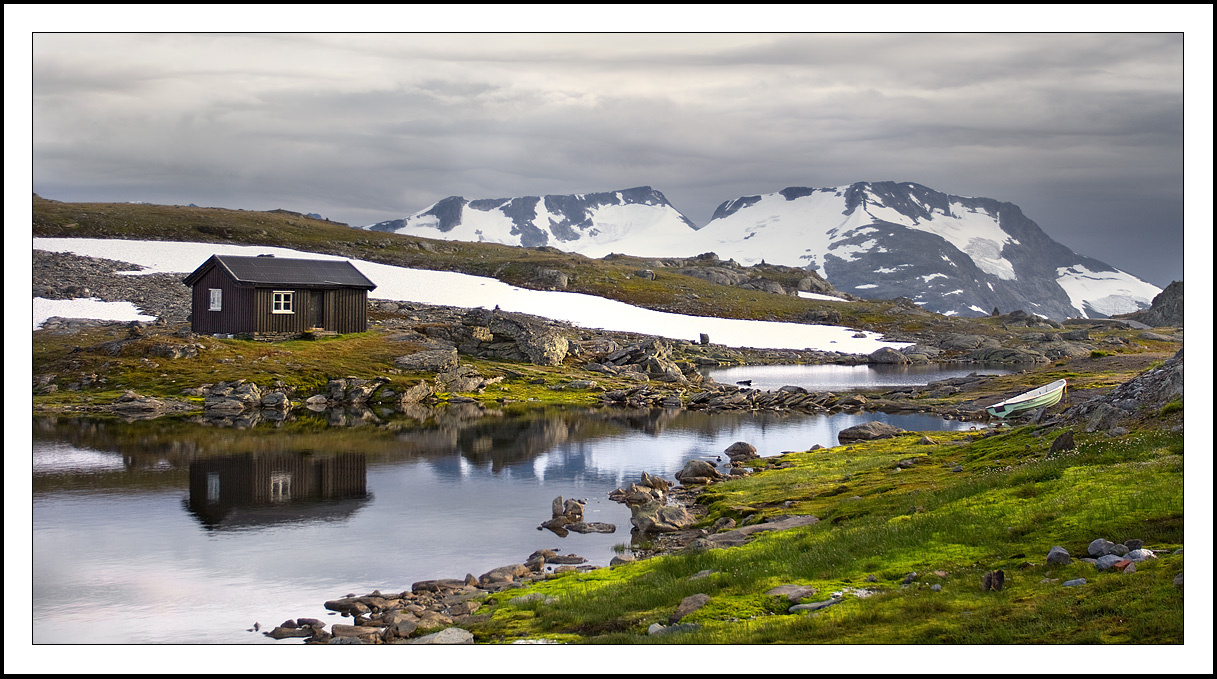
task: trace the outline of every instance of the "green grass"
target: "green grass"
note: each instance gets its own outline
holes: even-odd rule
[[[510,605],[493,605],[494,620],[473,630],[484,641],[552,635],[592,643],[702,643],[987,644],[1182,643],[1182,594],[1170,581],[1182,568],[1182,557],[1165,556],[1139,565],[1137,574],[1101,573],[1085,562],[1049,567],[1043,558],[1054,544],[1064,546],[1077,558],[1095,536],[1118,541],[1138,537],[1154,548],[1174,549],[1182,544],[1182,434],[1166,432],[1136,434],[1115,439],[1080,435],[1076,450],[1048,457],[1029,427],[1000,436],[976,440],[959,433],[927,454],[908,437],[784,456],[796,465],[711,487],[703,497],[710,508],[709,522],[744,500],[782,514],[781,499],[795,500],[799,511],[829,518],[811,527],[763,535],[741,548],[683,552],[589,573],[572,573],[514,592],[540,591],[556,598],[554,604],[531,603],[528,617],[514,614]],[[808,584],[820,590],[811,600],[827,600],[833,592],[847,592],[844,602],[812,614],[785,614],[790,603],[763,593],[780,584]],[[680,636],[644,636],[650,623],[665,624],[684,596],[707,593],[712,602],[683,621],[701,624],[699,631]],[[993,568],[1006,571],[1006,585],[1002,592],[980,592],[980,576]],[[896,473],[891,464],[921,451],[927,462]],[[837,486],[843,471],[851,475],[848,493],[822,493]],[[1091,582],[1080,588],[1063,588],[1060,583],[1080,576]],[[913,586],[900,584],[910,571],[920,574]],[[962,462],[965,473],[950,472],[944,464]],[[688,579],[702,569],[714,572],[709,578]]]

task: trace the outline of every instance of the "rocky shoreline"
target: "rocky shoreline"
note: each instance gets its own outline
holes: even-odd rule
[[[1087,357],[1128,347],[1130,339],[1097,330],[1114,321],[1074,328],[1018,311],[999,317],[1005,337],[931,332],[897,334],[886,339],[913,343],[899,351],[885,348],[866,355],[814,350],[765,350],[732,348],[714,344],[705,335],[697,342],[583,328],[524,314],[370,299],[369,323],[389,341],[411,347],[396,359],[397,371],[427,375],[409,388],[391,387],[387,378],[335,377],[319,390],[304,394],[282,381],[260,386],[242,379],[182,386],[182,398],[153,397],[130,390],[109,404],[59,405],[53,412],[108,413],[141,418],[198,411],[200,398],[207,417],[246,420],[282,420],[296,409],[353,409],[352,422],[374,418],[369,408],[402,409],[441,403],[436,394],[475,394],[512,375],[485,376],[461,357],[524,362],[535,365],[571,368],[573,377],[548,389],[594,395],[601,404],[631,408],[823,412],[935,413],[951,419],[988,420],[983,408],[965,394],[984,387],[989,378],[979,374],[931,382],[923,387],[900,387],[880,393],[814,392],[792,385],[771,391],[718,383],[701,375],[704,367],[752,364],[969,364],[981,361],[1031,366],[1063,358]],[[78,319],[49,318],[42,332],[66,336],[101,326],[126,326],[127,336],[85,349],[117,357],[139,350],[146,366],[200,355],[208,346],[184,326],[189,312],[189,291],[176,275],[121,275],[132,266],[118,262],[35,250],[33,294],[55,299],[92,295],[108,301],[133,301],[143,313],[157,316],[156,322],[119,324]],[[35,374],[33,384],[35,395],[94,388],[106,382],[105,374]],[[1183,340],[1181,328],[1168,335],[1143,332],[1137,338],[1154,342]],[[446,403],[484,405],[477,397],[451,396]],[[619,385],[623,380],[632,387],[604,387],[596,374]]]
[[[365,595],[350,594],[324,603],[324,608],[352,621],[329,625],[315,618],[291,618],[265,632],[259,622],[248,630],[276,639],[300,638],[307,644],[407,644],[440,645],[474,643],[474,635],[459,625],[472,626],[491,618],[478,612],[484,604],[507,603],[517,605],[547,599],[539,593],[513,597],[509,591],[573,571],[586,571],[599,569],[577,554],[560,554],[558,549],[542,549],[535,551],[520,563],[503,565],[478,576],[468,572],[464,577],[420,580],[401,592],[384,593],[378,590]],[[697,496],[710,484],[753,472],[744,463],[759,459],[755,447],[740,441],[725,451],[730,459],[727,474],[717,471],[713,462],[691,459],[676,476],[679,485],[643,472],[638,482],[610,492],[609,498],[631,507],[632,539],[644,539],[649,547],[614,556],[607,567],[611,568],[640,559],[687,549],[729,548],[747,543],[759,532],[790,529],[817,523],[816,516],[792,516],[737,527],[733,519],[722,519],[709,529],[692,528],[705,509],[696,505]],[[551,502],[552,519],[538,527],[562,536],[567,532],[614,532],[615,525],[582,522],[585,502],[557,497]],[[774,459],[755,469],[780,468],[786,465]],[[815,592],[802,591],[791,602],[795,603]],[[674,631],[654,629],[651,634]],[[697,606],[688,606],[685,615]]]
[[[263,634],[274,639],[300,638],[307,644],[397,644],[430,645],[475,644],[476,637],[470,629],[490,621],[493,615],[479,612],[484,606],[504,603],[512,607],[554,603],[556,599],[537,592],[513,597],[512,590],[571,572],[597,570],[585,558],[551,549],[536,550],[521,563],[503,565],[479,576],[418,581],[405,591],[391,593],[349,594],[323,604],[332,613],[351,619],[351,623],[333,623],[327,632],[325,622],[314,618],[289,619]],[[755,515],[738,524],[725,516],[706,529],[693,527],[706,510],[695,502],[705,487],[751,473],[789,466],[779,459],[759,458],[754,446],[738,441],[723,452],[730,459],[723,474],[713,462],[691,459],[675,477],[680,486],[643,472],[639,481],[609,493],[609,498],[630,506],[633,543],[644,541],[647,546],[612,558],[609,568],[656,556],[691,550],[727,549],[747,544],[760,532],[791,530],[820,522],[812,515],[786,515],[765,518]],[[1086,545],[1087,556],[1077,559],[1095,566],[1096,573],[1134,574],[1139,563],[1164,556],[1182,556],[1183,549],[1149,549],[1140,538],[1116,544],[1100,536]],[[763,595],[786,598],[786,615],[809,614],[850,599],[864,599],[882,590],[865,586],[832,592],[825,599],[815,587],[788,583],[768,589]],[[712,601],[708,594],[686,596],[668,618],[668,624],[654,623],[645,631],[648,636],[679,634],[698,630],[700,625],[680,621]],[[582,502],[558,497],[552,501],[553,519],[541,525],[559,534],[582,523]],[[897,586],[939,592],[952,575],[940,570],[927,573],[907,572]],[[1067,548],[1054,544],[1039,563],[1023,562],[1020,570],[1066,565],[1074,560]],[[841,442],[888,437],[904,431],[871,431],[866,424],[841,432]],[[977,584],[982,592],[1001,591],[1010,575],[998,570],[985,572]],[[1079,587],[1089,584],[1085,577],[1066,580],[1043,577],[1039,584]],[[545,639],[521,639],[512,643],[556,643]],[[711,570],[691,575],[690,580],[713,575]],[[1184,587],[1181,571],[1173,580],[1175,587]],[[879,582],[873,573],[863,580],[867,583]],[[260,631],[259,623],[248,631]]]

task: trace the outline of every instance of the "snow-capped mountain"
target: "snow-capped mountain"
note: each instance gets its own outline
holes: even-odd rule
[[[643,256],[685,257],[707,252],[748,265],[763,262],[815,269],[839,290],[875,300],[907,296],[926,309],[947,315],[980,316],[1020,309],[1059,320],[1069,317],[1103,317],[1146,309],[1161,289],[1096,260],[1076,254],[1050,238],[1015,205],[990,199],[948,195],[914,183],[863,182],[828,188],[790,187],[774,193],[742,197],[722,203],[708,224],[699,229],[650,186],[605,193],[467,201],[460,197],[450,197],[411,217],[364,227],[434,238],[493,242],[527,246],[548,245],[597,258],[611,252]]]
[[[410,217],[378,223],[364,228],[448,240],[488,242],[529,247],[547,245],[597,258],[615,252],[652,256],[667,255],[696,231],[696,226],[669,203],[662,193],[647,186],[617,191],[586,194],[531,196],[512,198],[467,200],[460,196],[451,196]]]
[[[1108,316],[1147,308],[1160,289],[1127,273],[1078,254],[1051,239],[1015,205],[990,199],[948,195],[914,183],[864,182],[835,188],[788,188],[775,193],[740,198],[721,204],[710,222],[697,233],[696,251],[710,250],[745,264],[765,262],[817,269],[836,289],[875,299],[909,297],[926,309],[949,315],[978,316],[1020,309],[1052,318]]]

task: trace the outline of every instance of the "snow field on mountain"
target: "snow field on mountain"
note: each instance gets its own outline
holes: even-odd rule
[[[818,191],[814,194],[789,201],[779,193],[763,194],[759,201],[732,214],[712,221],[696,233],[695,239],[705,251],[714,251],[724,258],[733,258],[746,266],[763,261],[772,264],[800,267],[813,263],[822,268],[825,254],[829,252],[835,238],[829,233],[835,228],[839,238],[846,230],[870,224],[855,215],[842,215],[845,205],[843,197],[827,191]],[[845,259],[851,259],[848,252],[833,252]]]
[[[597,259],[613,252],[622,251],[622,242],[627,242],[631,254],[638,256],[670,256],[671,252],[690,249],[689,242],[694,232],[672,207],[640,204],[601,205],[588,209],[589,215],[595,226],[587,229],[572,228],[580,237],[574,240],[561,241],[551,229],[551,224],[560,223],[565,219],[564,215],[549,212],[543,199],[536,203],[531,224],[549,235],[546,244]],[[445,233],[438,230],[439,219],[432,215],[414,215],[395,233],[447,240],[519,245],[521,238],[512,219],[502,212],[501,206],[490,210],[481,210],[464,205],[458,224]]]
[[[57,317],[79,319],[91,319],[111,321],[155,321],[155,317],[142,315],[132,302],[106,302],[96,298],[79,298],[67,300],[47,299],[35,296],[32,303],[33,315],[33,330],[39,330],[50,317]]]
[[[1094,310],[1107,315],[1131,313],[1139,310],[1138,301],[1150,301],[1162,290],[1120,270],[1113,271],[1093,272],[1082,265],[1057,268],[1058,283],[1070,298],[1070,302],[1079,312],[1079,317],[1089,318],[1085,306],[1087,302]]]
[[[640,257],[669,257],[671,252],[685,251],[692,255],[690,241],[696,232],[681,220],[679,213],[667,205],[658,211],[655,206],[632,204],[628,205],[606,205],[593,208],[588,211],[598,233],[592,238],[587,236],[593,229],[586,230],[582,240],[587,243],[572,250],[593,258],[599,258],[614,252],[623,252]]]
[[[451,272],[411,269],[358,260],[348,260],[379,287],[370,293],[372,298],[470,308],[483,307],[536,315],[584,327],[650,334],[676,339],[696,341],[701,333],[709,334],[712,342],[729,346],[781,349],[815,349],[853,353],[870,353],[882,347],[902,348],[908,344],[880,341],[874,332],[855,339],[855,331],[844,327],[692,316],[650,310],[607,299],[579,293],[525,290],[494,279]],[[213,254],[247,256],[262,254],[301,259],[346,260],[342,257],[274,247],[105,239],[33,238],[33,249],[110,259],[147,267],[128,274],[172,273],[189,274]]]

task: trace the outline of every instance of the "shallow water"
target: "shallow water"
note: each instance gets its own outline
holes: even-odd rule
[[[522,562],[534,549],[549,548],[586,557],[591,564],[608,565],[616,545],[630,542],[628,509],[607,499],[607,492],[638,479],[643,471],[671,479],[689,458],[713,459],[735,440],[751,441],[763,455],[835,444],[840,429],[874,419],[912,430],[958,429],[973,426],[928,415],[747,413],[571,408],[485,413],[467,409],[441,409],[419,419],[399,417],[361,426],[330,426],[331,416],[312,415],[240,429],[202,421],[119,422],[76,419],[37,419],[33,426],[33,643],[282,643],[246,630],[258,622],[267,629],[288,618],[315,617],[334,623],[323,602],[349,594],[407,590],[417,580],[481,574],[500,565]],[[550,517],[551,500],[557,495],[587,500],[586,520],[617,524],[617,533],[561,536],[536,528]]]
[[[1013,372],[1009,365],[962,364],[958,366],[931,364],[897,365],[870,364],[853,366],[841,365],[771,365],[716,368],[709,367],[700,369],[703,374],[722,384],[735,384],[741,381],[751,381],[750,387],[765,390],[775,390],[788,385],[799,386],[812,391],[827,391],[925,385],[932,381],[966,376],[974,372],[984,375],[998,375]]]

